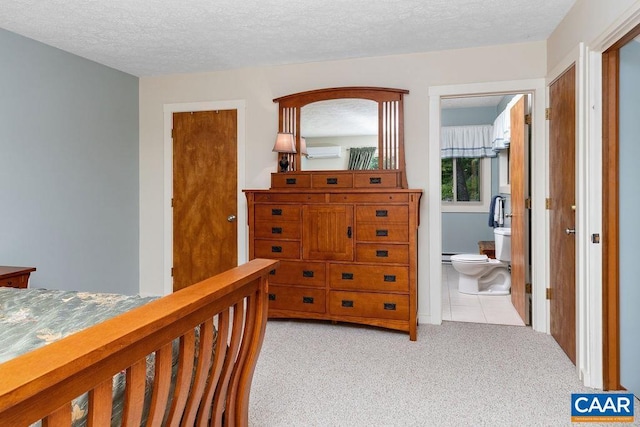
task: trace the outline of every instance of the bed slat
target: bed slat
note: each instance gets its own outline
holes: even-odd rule
[[[42,427],[67,427],[71,426],[71,418],[72,414],[71,407],[70,403],[61,407],[42,420]]]
[[[213,323],[213,319],[210,319],[200,326],[200,339],[198,353],[198,364],[194,376],[194,380],[188,400],[184,416],[182,421],[183,425],[192,426],[195,424],[198,408],[204,392],[210,369],[213,349],[215,329]]]
[[[172,343],[167,343],[155,353],[155,371],[154,376],[153,391],[149,413],[147,420],[147,427],[160,427],[162,424],[168,399],[171,381],[172,351]]]
[[[233,364],[235,363],[238,351],[240,345],[242,326],[244,322],[244,304],[235,304],[233,307],[233,318],[232,327],[230,333],[230,341],[227,348],[224,362],[221,374],[214,397],[213,409],[214,415],[212,419],[212,425],[217,426],[222,425],[222,417],[225,408],[227,393],[229,386],[229,382],[232,372]]]
[[[126,370],[126,384],[124,406],[122,424],[125,427],[138,427],[141,425],[146,381],[146,358],[140,360]]]
[[[195,332],[192,330],[184,334],[180,339],[180,346],[178,367],[178,371],[175,383],[175,388],[171,410],[169,416],[167,426],[179,426],[188,397],[190,388],[195,356]]]
[[[110,424],[111,416],[112,394],[112,387],[113,383],[112,379],[108,379],[97,386],[89,392],[89,397],[87,421],[87,427],[100,427]]]
[[[230,317],[229,308],[218,315],[218,336],[216,342],[214,354],[214,358],[208,383],[207,383],[205,395],[200,404],[197,425],[201,427],[209,426],[213,400],[214,396],[219,380],[225,358],[229,328],[229,319]],[[211,421],[211,425],[215,427],[220,426],[215,424],[215,416]]]

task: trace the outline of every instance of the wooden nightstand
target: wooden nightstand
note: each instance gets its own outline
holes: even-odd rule
[[[0,287],[27,288],[29,279],[30,273],[36,270],[36,268],[30,267],[22,267],[0,266]]]

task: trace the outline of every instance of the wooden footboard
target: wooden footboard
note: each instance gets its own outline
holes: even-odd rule
[[[88,410],[86,415],[89,426],[109,425],[112,409],[112,378],[124,370],[126,377],[122,425],[139,426],[145,414],[148,426],[171,425],[197,426],[214,425],[247,426],[249,393],[255,366],[262,343],[266,323],[268,274],[279,262],[263,259],[257,259],[77,333],[0,365],[0,426],[27,426],[42,419],[44,426],[71,426],[74,399],[88,391]],[[151,397],[145,404],[147,357],[155,352],[155,358]],[[176,358],[174,347],[179,348],[177,372],[172,373],[172,359]]]

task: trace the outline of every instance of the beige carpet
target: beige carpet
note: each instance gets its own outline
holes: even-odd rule
[[[581,385],[573,365],[550,336],[535,332],[527,327],[505,326],[456,322],[445,322],[442,326],[420,325],[418,342],[410,342],[407,334],[382,329],[324,322],[269,320],[264,344],[256,370],[251,393],[250,425],[255,427],[300,426],[553,426],[570,425],[571,392],[595,392]],[[636,422],[628,425],[640,425],[637,415]]]

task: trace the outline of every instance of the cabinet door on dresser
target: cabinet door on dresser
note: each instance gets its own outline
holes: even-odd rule
[[[354,252],[353,225],[354,214],[352,205],[338,204],[329,204],[325,205],[303,205],[303,260],[352,261]]]

